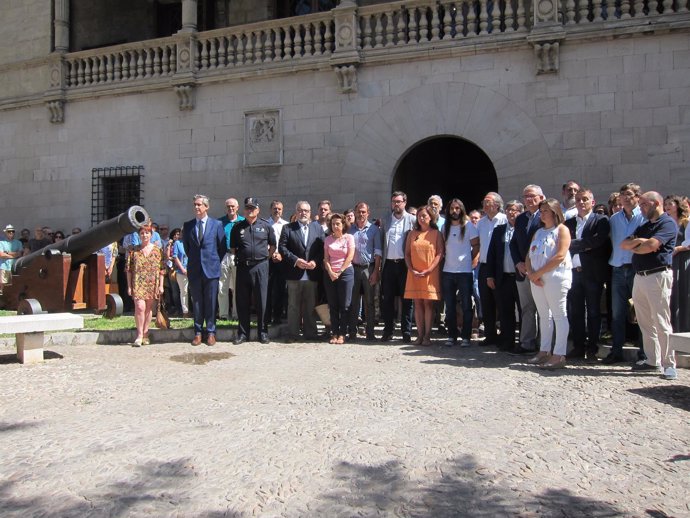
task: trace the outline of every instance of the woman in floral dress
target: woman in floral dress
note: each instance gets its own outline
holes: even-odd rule
[[[151,321],[153,304],[163,292],[163,281],[165,274],[165,267],[162,250],[157,246],[151,243],[152,231],[151,226],[144,226],[139,229],[141,244],[133,249],[129,255],[126,268],[128,284],[128,293],[134,300],[137,337],[132,345],[136,347],[150,344],[148,335],[149,325]]]

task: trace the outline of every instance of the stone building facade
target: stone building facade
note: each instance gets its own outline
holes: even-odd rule
[[[157,220],[174,226],[191,217],[191,196],[199,191],[211,196],[212,212],[221,216],[225,197],[257,196],[268,205],[275,197],[290,206],[299,199],[329,199],[341,210],[361,199],[369,201],[376,216],[385,213],[392,188],[406,189],[414,205],[433,193],[460,198],[474,208],[487,190],[498,190],[507,198],[516,197],[526,183],[540,183],[550,195],[560,196],[560,185],[569,178],[591,187],[601,202],[624,182],[632,181],[661,192],[690,193],[690,15],[687,1],[587,0],[540,1],[506,0],[375,2],[342,1],[336,8],[295,17],[278,18],[277,2],[179,2],[180,29],[168,35],[159,31],[175,16],[141,6],[176,2],[118,2],[121,10],[138,3],[137,25],[112,31],[129,18],[112,14],[112,1],[95,2],[85,19],[83,1],[11,0],[0,26],[0,221],[18,226],[49,224],[56,228],[90,225],[133,201],[140,201]],[[288,15],[294,3],[287,2],[281,12]]]

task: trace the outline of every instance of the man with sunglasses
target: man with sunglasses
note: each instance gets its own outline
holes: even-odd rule
[[[11,283],[12,267],[15,259],[22,256],[23,248],[23,244],[17,239],[15,239],[16,231],[12,225],[7,225],[4,229],[5,239],[0,241],[0,293],[2,293],[3,285]]]

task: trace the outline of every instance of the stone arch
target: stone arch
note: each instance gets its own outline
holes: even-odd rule
[[[368,197],[373,208],[384,209],[388,207],[390,190],[399,160],[417,143],[435,136],[456,136],[474,143],[489,157],[495,169],[499,190],[509,196],[517,196],[526,183],[552,183],[548,176],[551,162],[547,145],[541,133],[526,113],[508,98],[490,88],[471,84],[454,82],[424,85],[392,98],[370,117],[358,131],[348,151],[341,171],[342,193],[352,192],[354,197]]]

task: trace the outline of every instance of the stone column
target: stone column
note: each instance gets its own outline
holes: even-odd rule
[[[58,52],[69,52],[69,0],[55,0],[54,36],[54,49]]]
[[[197,32],[197,0],[182,0],[182,27],[180,32]]]

